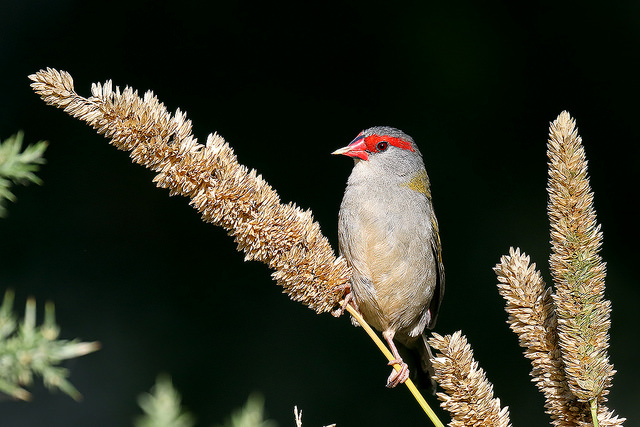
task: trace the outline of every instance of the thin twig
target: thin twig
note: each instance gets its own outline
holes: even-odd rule
[[[357,311],[352,305],[347,304],[346,310],[355,318],[369,336],[374,342],[389,361],[395,360],[395,357],[378,336]],[[404,383],[410,391],[418,403],[436,427],[444,427],[444,426],[435,413],[430,407],[413,382],[409,378]],[[402,367],[398,364],[394,364],[393,367],[398,373]]]

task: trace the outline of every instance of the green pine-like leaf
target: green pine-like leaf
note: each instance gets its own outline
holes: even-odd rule
[[[96,342],[79,342],[75,340],[58,340],[59,328],[56,324],[53,304],[48,303],[45,308],[45,319],[42,325],[36,326],[36,304],[34,298],[27,301],[23,322],[19,322],[12,310],[14,295],[10,290],[5,293],[4,299],[0,307],[0,391],[20,400],[30,400],[30,394],[22,387],[30,385],[35,377],[41,377],[45,386],[51,389],[58,389],[77,400],[81,398],[80,394],[67,379],[69,372],[58,365],[64,360],[81,356],[97,350],[100,344]]]
[[[41,164],[45,163],[43,156],[48,144],[45,140],[28,146],[22,151],[23,137],[23,133],[21,131],[0,143],[0,217],[5,217],[7,213],[4,203],[5,199],[12,202],[16,200],[16,196],[11,192],[10,188],[15,184],[27,185],[29,183],[42,184],[41,179],[34,173],[38,171]]]
[[[139,417],[135,422],[135,427],[192,427],[195,423],[193,416],[181,408],[181,399],[180,395],[173,386],[170,377],[166,375],[160,375],[157,380],[150,393],[146,393],[138,397],[138,402],[140,406],[144,411],[144,415]]]

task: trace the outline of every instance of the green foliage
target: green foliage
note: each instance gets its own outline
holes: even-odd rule
[[[145,414],[135,421],[135,427],[191,427],[195,424],[193,416],[181,408],[181,398],[179,394],[172,385],[171,380],[167,375],[160,375],[157,380],[150,393],[144,394],[138,397],[138,402]]]
[[[30,393],[21,387],[32,384],[34,376],[41,376],[46,387],[53,389],[59,389],[76,400],[81,398],[80,394],[67,379],[69,371],[57,365],[63,360],[77,357],[95,351],[99,348],[99,343],[95,342],[88,343],[58,339],[60,328],[55,322],[54,304],[48,302],[45,306],[44,320],[42,326],[36,326],[36,305],[35,300],[31,298],[27,301],[24,320],[20,324],[12,310],[14,295],[12,291],[7,290],[0,308],[0,391],[22,400],[30,400]]]
[[[195,424],[194,417],[182,408],[180,395],[173,386],[170,377],[166,375],[160,375],[150,392],[139,396],[138,403],[145,413],[135,421],[135,427],[191,427]],[[257,395],[250,395],[245,406],[233,412],[226,422],[218,427],[277,427],[276,422],[269,420],[264,420],[264,399]]]
[[[277,427],[277,424],[271,420],[264,420],[264,400],[261,396],[253,394],[254,395],[250,395],[245,406],[234,411],[230,417],[224,424],[217,427]]]
[[[14,184],[20,184],[25,185],[31,182],[38,184],[43,183],[34,173],[39,169],[39,165],[44,163],[45,159],[42,156],[48,144],[46,141],[40,141],[35,144],[28,146],[22,151],[23,133],[19,132],[0,143],[0,217],[5,217],[7,213],[4,203],[4,200],[15,201],[16,197],[9,189]]]

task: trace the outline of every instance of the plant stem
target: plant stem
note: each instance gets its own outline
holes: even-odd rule
[[[346,309],[359,323],[389,361],[395,360],[391,352],[377,335],[352,305],[348,304]],[[427,403],[424,398],[410,379],[407,379],[404,383],[410,391],[418,403],[436,427],[445,427]],[[392,365],[396,371],[400,371],[401,367],[399,364]]]
[[[590,406],[593,423],[593,427],[599,427],[599,425],[597,413],[597,398],[594,398],[590,400]]]

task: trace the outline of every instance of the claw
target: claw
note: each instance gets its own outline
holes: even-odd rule
[[[409,377],[409,373],[408,366],[402,359],[396,359],[387,363],[391,366],[398,364],[402,368],[398,371],[394,369],[389,376],[387,381],[386,388],[393,388],[400,384],[404,383]]]
[[[344,291],[341,307],[340,307],[330,313],[335,317],[339,317],[343,315],[346,309],[348,304],[350,304],[357,309],[357,308],[353,299],[353,295],[351,291],[351,285],[348,283],[336,287],[336,291]]]

